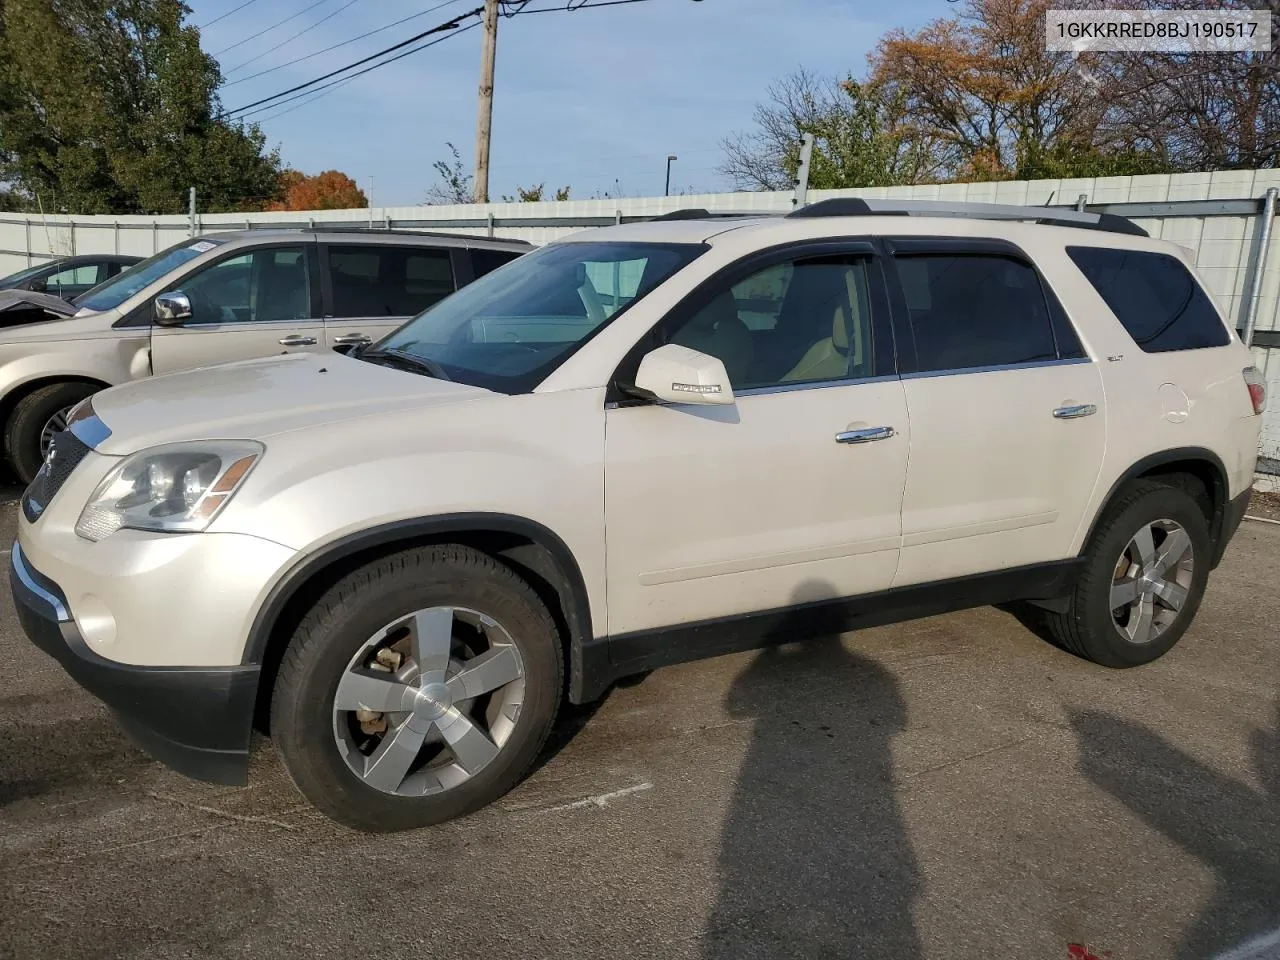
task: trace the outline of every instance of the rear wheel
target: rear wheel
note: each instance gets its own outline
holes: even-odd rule
[[[64,382],[36,389],[17,403],[9,420],[5,433],[5,451],[7,459],[22,483],[29,484],[40,468],[47,453],[52,435],[66,429],[68,416],[76,405],[100,388],[88,383]]]
[[[559,706],[563,681],[561,646],[554,622],[534,592],[513,572],[484,554],[460,546],[439,546],[392,555],[350,575],[329,591],[304,620],[284,655],[273,695],[271,729],[287,770],[304,796],[332,818],[361,830],[384,831],[424,826],[469,813],[500,797],[524,776],[545,741]]]
[[[1211,549],[1207,518],[1198,503],[1186,490],[1141,480],[1127,490],[1099,524],[1085,555],[1086,564],[1065,612],[1048,614],[1049,629],[1062,647],[1078,655],[1110,667],[1131,667],[1155,661],[1177,643],[1195,616],[1206,586]]]

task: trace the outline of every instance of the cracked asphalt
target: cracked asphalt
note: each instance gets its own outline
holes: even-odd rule
[[[119,732],[109,715],[21,636],[8,595],[0,599],[0,956],[19,958],[324,957],[505,958],[1081,958],[1201,960],[1280,928],[1280,527],[1246,521],[1214,578],[1197,622],[1171,654],[1151,667],[1115,673],[1052,649],[1007,612],[988,608],[662,670],[564,719],[534,775],[499,803],[468,819],[408,834],[372,837],[347,831],[314,814],[295,793],[266,741],[258,741],[250,788],[226,789],[189,781],[149,760]],[[15,506],[0,506],[0,535],[12,538]]]

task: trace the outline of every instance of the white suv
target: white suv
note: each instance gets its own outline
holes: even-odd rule
[[[596,699],[615,679],[661,665],[889,620],[996,602],[1029,601],[1065,649],[1111,668],[1144,664],[1166,653],[1186,630],[1249,498],[1265,391],[1249,354],[1198,283],[1187,252],[1115,217],[1057,210],[833,200],[781,217],[713,217],[701,211],[578,234],[510,262],[353,355],[300,353],[162,376],[105,390],[78,406],[23,500],[11,580],[25,632],[106,703],[151,754],[193,777],[243,784],[253,723],[271,734],[298,789],[329,816],[359,828],[385,831],[442,821],[492,802],[529,770],[563,702]]]

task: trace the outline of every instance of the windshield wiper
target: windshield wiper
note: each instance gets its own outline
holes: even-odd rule
[[[451,380],[444,368],[438,362],[394,348],[381,348],[377,349],[365,349],[359,352],[359,359],[373,362],[390,361],[389,365],[396,366],[437,379],[447,381]]]

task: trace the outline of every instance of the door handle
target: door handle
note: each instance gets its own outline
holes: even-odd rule
[[[857,429],[840,432],[835,435],[836,442],[845,444],[864,443],[887,439],[895,435],[895,428],[888,426]]]
[[[1068,419],[1084,417],[1092,415],[1097,412],[1097,407],[1093,404],[1077,404],[1073,405],[1068,405],[1058,408],[1053,411],[1053,417],[1060,419]]]
[[[318,342],[315,337],[300,335],[289,335],[278,340],[279,344],[285,346],[305,346],[314,345]]]
[[[350,333],[336,336],[333,341],[337,345],[367,344],[372,342],[372,338],[361,333]]]

